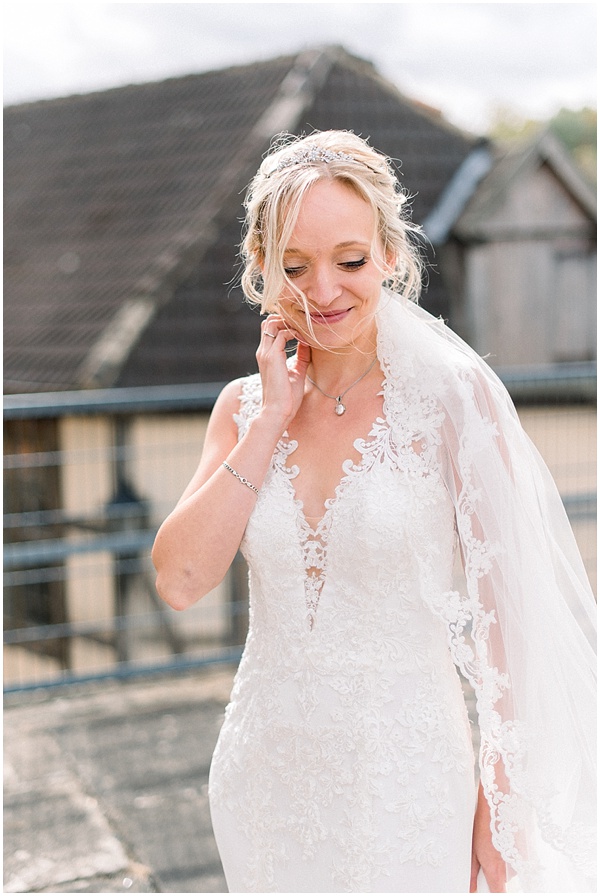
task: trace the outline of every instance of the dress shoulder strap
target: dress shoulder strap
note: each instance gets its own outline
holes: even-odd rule
[[[260,409],[262,401],[262,385],[260,374],[254,374],[244,378],[241,382],[240,405],[238,413],[233,416],[238,428],[238,439],[241,439],[246,432],[250,422],[258,413]]]

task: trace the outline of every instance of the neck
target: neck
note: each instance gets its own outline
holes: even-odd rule
[[[326,391],[337,391],[347,385],[366,371],[376,357],[377,351],[377,333],[375,328],[368,333],[361,334],[357,343],[331,350],[311,347],[311,362],[309,370],[311,377]]]
[[[371,351],[351,349],[346,352],[317,351],[313,349],[311,353],[311,364],[309,370],[310,376],[324,391],[337,394],[369,369],[376,357],[376,349],[372,347]]]

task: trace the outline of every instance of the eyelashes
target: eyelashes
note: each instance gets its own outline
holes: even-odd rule
[[[338,266],[344,270],[349,271],[353,271],[358,270],[366,264],[368,259],[365,257],[354,261],[342,262]],[[290,267],[284,268],[284,272],[289,279],[293,279],[299,277],[307,270],[307,266],[299,266],[297,267]]]
[[[288,278],[293,279],[301,275],[305,271],[305,267],[298,267],[294,268],[284,268],[284,272]]]
[[[359,260],[341,263],[341,267],[348,270],[356,270],[362,267],[367,263],[367,259],[363,257]]]

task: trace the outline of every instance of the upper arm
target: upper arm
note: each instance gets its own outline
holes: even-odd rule
[[[228,456],[237,443],[238,439],[237,425],[233,415],[239,412],[242,382],[240,378],[229,383],[221,392],[215,404],[209,420],[201,457],[197,470],[177,503],[183,502],[201,487],[213,474]]]

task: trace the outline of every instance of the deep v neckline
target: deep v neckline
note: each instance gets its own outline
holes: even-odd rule
[[[375,417],[366,436],[356,438],[351,445],[360,457],[356,462],[351,458],[344,459],[341,464],[341,475],[331,497],[326,498],[324,502],[324,510],[316,526],[311,525],[305,513],[304,502],[297,494],[294,483],[301,471],[298,464],[288,465],[288,460],[296,451],[299,444],[298,440],[290,438],[287,429],[279,440],[275,454],[276,464],[284,475],[296,512],[301,531],[305,538],[320,539],[327,533],[332,515],[335,508],[342,498],[349,485],[366,467],[366,456],[372,449],[373,443],[380,438],[382,429],[389,429],[389,423],[386,411],[389,381],[385,365],[380,362],[382,378],[380,388],[377,393],[383,398],[380,414]]]
[[[357,461],[347,457],[341,464],[341,476],[334,490],[333,495],[324,501],[324,511],[316,526],[311,526],[304,510],[304,502],[296,493],[294,481],[300,473],[300,468],[296,463],[288,467],[287,460],[294,454],[298,447],[298,441],[290,438],[288,432],[284,432],[278,443],[278,465],[286,480],[302,531],[311,539],[320,539],[329,528],[329,522],[335,508],[342,498],[350,483],[367,467],[366,456],[372,449],[373,445],[380,437],[382,429],[387,428],[385,409],[385,389],[384,391],[384,407],[381,415],[375,419],[366,437],[359,437],[353,441],[353,448],[360,454]]]
[[[284,480],[284,484],[294,508],[297,536],[304,572],[305,609],[309,633],[313,631],[316,621],[322,593],[326,584],[330,546],[329,538],[335,511],[357,478],[372,466],[374,458],[380,454],[389,425],[386,413],[386,395],[384,378],[383,391],[384,401],[381,415],[376,418],[367,436],[355,439],[353,446],[360,456],[358,463],[349,458],[342,462],[342,474],[333,495],[324,502],[324,512],[316,527],[310,525],[304,511],[303,501],[297,496],[293,481],[300,472],[298,465],[286,466],[287,459],[297,449],[298,441],[290,439],[287,432],[282,435],[275,456],[275,464]]]
[[[325,500],[323,513],[316,526],[311,526],[305,512],[303,500],[296,493],[294,481],[300,473],[299,465],[289,463],[298,447],[298,440],[291,439],[287,430],[280,438],[273,458],[275,470],[283,480],[283,487],[288,495],[294,510],[295,527],[301,562],[304,569],[305,610],[310,633],[314,628],[322,593],[325,587],[329,565],[330,547],[330,538],[335,512],[343,501],[357,479],[373,466],[374,461],[384,449],[385,440],[390,431],[388,408],[388,398],[389,380],[386,371],[382,368],[383,377],[378,395],[383,397],[380,413],[376,416],[366,436],[357,437],[351,445],[358,454],[358,459],[346,458],[341,465],[341,475],[332,496]]]

